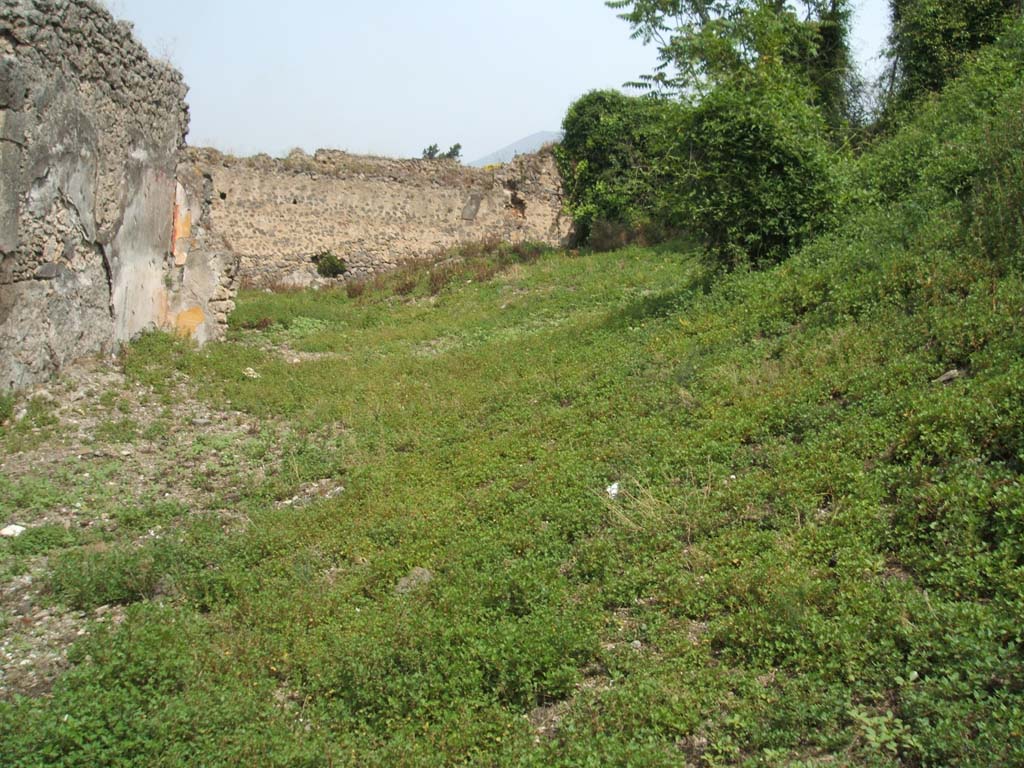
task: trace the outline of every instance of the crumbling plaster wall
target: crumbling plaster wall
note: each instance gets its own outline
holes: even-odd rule
[[[352,278],[359,279],[393,268],[404,261],[431,256],[460,243],[496,238],[511,242],[528,240],[563,246],[570,239],[571,219],[563,213],[562,183],[551,151],[518,157],[513,163],[490,169],[463,167],[452,161],[403,160],[351,155],[341,151],[319,150],[312,157],[297,150],[283,160],[264,155],[238,159],[210,149],[189,149],[189,155],[197,170],[213,179],[212,227],[241,258],[241,282],[254,287],[304,287],[317,280],[311,257],[326,249],[345,259]]]
[[[209,183],[188,166],[180,182],[175,178],[188,124],[187,90],[178,71],[152,59],[131,34],[131,26],[117,22],[92,0],[0,0],[0,388],[22,387],[45,378],[76,357],[113,350],[142,331],[154,327],[176,328],[201,340],[219,335],[230,303],[236,272],[235,259],[203,225],[202,215],[209,213]],[[190,219],[188,228],[175,226],[181,216]]]

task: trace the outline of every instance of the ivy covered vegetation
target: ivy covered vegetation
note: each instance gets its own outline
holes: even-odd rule
[[[557,152],[579,238],[601,248],[627,242],[652,242],[671,234],[691,236],[723,264],[760,266],[780,261],[846,216],[846,196],[853,191],[845,177],[856,158],[878,141],[891,137],[974,56],[1020,15],[1020,0],[891,0],[890,67],[879,83],[866,83],[853,64],[848,41],[852,6],[849,0],[801,0],[789,3],[764,0],[616,0],[609,2],[632,27],[634,36],[658,46],[660,65],[633,85],[648,92],[631,98],[615,91],[590,92],[571,106],[563,124],[565,137]]]
[[[591,237],[673,239],[654,246],[560,253],[527,248],[516,256],[469,251],[452,280],[407,270],[351,296],[344,292],[242,295],[229,341],[199,350],[166,336],[149,335],[128,350],[125,372],[175,406],[173,382],[189,381],[205,404],[293,430],[282,466],[250,477],[231,468],[264,455],[266,444],[218,444],[218,484],[236,523],[163,506],[131,516],[135,532],[154,525],[159,534],[133,539],[112,528],[100,546],[38,535],[32,549],[1,543],[5,574],[47,558],[53,610],[127,604],[124,623],[87,634],[49,696],[0,702],[0,765],[1010,766],[1024,764],[1024,86],[1024,25],[1011,19],[958,60],[940,91],[910,97],[909,60],[898,61],[888,126],[862,131],[855,154],[810,91],[788,90],[744,62],[752,92],[705,66],[694,103],[591,94],[569,111],[563,156],[576,211]],[[43,481],[4,481],[0,508],[28,510]],[[0,433],[2,450],[49,438],[53,425]],[[304,487],[327,480],[345,490],[294,503]]]

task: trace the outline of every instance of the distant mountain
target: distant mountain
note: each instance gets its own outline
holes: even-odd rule
[[[487,156],[471,162],[467,165],[478,167],[509,162],[517,155],[535,152],[548,143],[561,141],[563,135],[561,131],[543,131],[531,135],[513,143]]]

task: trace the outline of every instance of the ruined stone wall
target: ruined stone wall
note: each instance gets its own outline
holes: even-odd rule
[[[213,179],[212,228],[241,259],[241,281],[250,286],[305,286],[317,280],[311,257],[326,249],[345,259],[356,280],[391,268],[406,260],[428,257],[460,243],[496,238],[512,242],[530,240],[563,246],[570,236],[571,220],[562,213],[562,183],[551,151],[519,157],[510,164],[487,170],[460,166],[454,161],[401,160],[351,155],[340,151],[319,150],[312,157],[297,150],[284,160],[261,156],[238,159],[210,149],[190,149],[189,154],[199,172]]]
[[[152,59],[132,37],[131,26],[118,22],[91,0],[0,0],[0,388],[19,387],[41,380],[75,357],[111,350],[149,327],[175,327],[202,340],[220,334],[218,322],[229,309],[235,271],[233,257],[204,225],[203,215],[209,213],[209,184],[187,167],[179,184],[176,174],[188,124],[185,86],[176,70]]]

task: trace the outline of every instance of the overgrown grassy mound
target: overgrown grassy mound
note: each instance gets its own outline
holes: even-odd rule
[[[135,600],[122,627],[82,641],[52,698],[0,704],[0,761],[5,765],[187,764],[192,765],[1008,765],[1024,763],[1024,286],[1022,232],[1024,34],[1017,33],[989,52],[941,99],[852,170],[842,226],[776,269],[722,277],[697,255],[638,249],[580,256],[546,255],[480,281],[450,283],[434,296],[423,281],[403,297],[372,289],[353,301],[343,293],[244,296],[238,308],[235,339],[197,352],[160,335],[146,338],[127,356],[130,375],[158,384],[178,372],[189,375],[211,403],[297,424],[309,437],[294,447],[286,473],[232,489],[232,508],[249,516],[247,528],[226,535],[215,520],[200,520],[131,554],[167,587],[162,601],[148,601],[111,554],[54,550],[56,598],[86,605],[112,598],[100,575],[108,567],[122,602]],[[345,492],[304,506],[275,504],[312,480],[343,482]]]

